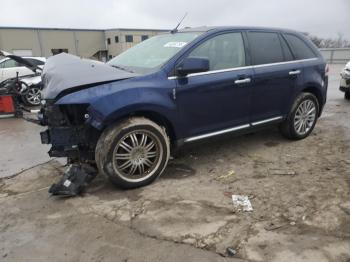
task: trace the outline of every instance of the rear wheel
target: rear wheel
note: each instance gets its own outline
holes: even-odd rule
[[[317,98],[311,93],[302,93],[297,97],[287,118],[280,126],[280,130],[283,135],[289,139],[296,140],[302,139],[308,136],[312,131],[317,121],[319,113],[319,106]]]
[[[108,176],[112,183],[123,188],[134,188],[146,185],[152,182],[162,173],[166,166],[170,155],[170,151],[169,140],[163,128],[148,119],[140,117],[135,117],[123,121],[106,129],[101,136],[97,145],[95,154],[96,162],[100,172]]]

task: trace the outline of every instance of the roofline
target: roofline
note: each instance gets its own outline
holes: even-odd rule
[[[131,31],[157,31],[162,32],[171,31],[168,29],[155,29],[135,28],[118,28],[98,29],[77,28],[73,28],[45,27],[30,27],[4,26],[0,26],[0,29],[11,29],[30,30],[56,30],[75,31],[110,31],[114,30]]]
[[[108,29],[104,29],[104,31],[112,31],[116,30],[129,31],[155,31],[164,32],[168,32],[171,30],[169,29],[158,29],[142,28],[110,28]]]
[[[300,33],[299,31],[291,29],[275,27],[271,27],[253,26],[202,26],[200,27],[190,27],[179,30],[179,32],[207,32],[214,31],[235,30],[253,30],[251,31],[257,30],[276,31],[283,32],[287,32]]]

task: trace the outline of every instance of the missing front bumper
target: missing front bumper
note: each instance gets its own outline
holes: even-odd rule
[[[71,164],[68,168],[63,176],[58,182],[53,184],[48,191],[53,195],[68,196],[76,196],[82,193],[87,185],[91,183],[91,181],[95,178],[97,174],[97,170],[90,165],[80,164]]]

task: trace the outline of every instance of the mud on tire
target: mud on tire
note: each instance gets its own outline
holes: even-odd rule
[[[319,114],[319,104],[317,99],[316,96],[311,93],[305,92],[306,93],[301,93],[295,100],[291,109],[286,119],[280,126],[280,131],[282,135],[289,139],[294,140],[299,140],[307,137],[312,131],[317,121]],[[314,120],[306,130],[305,128],[305,133],[299,133],[295,125],[296,119],[296,114],[298,114],[301,112],[297,110],[299,110],[302,104],[304,104],[307,103],[313,104],[314,108],[314,112],[315,116]]]
[[[107,176],[112,183],[119,187],[126,189],[135,188],[147,185],[153,182],[164,170],[170,156],[170,150],[169,139],[164,129],[148,119],[141,117],[133,117],[121,121],[106,128],[99,139],[95,151],[95,157],[98,169],[103,174]]]

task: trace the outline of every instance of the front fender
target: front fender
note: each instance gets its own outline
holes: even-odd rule
[[[171,91],[167,89],[157,88],[155,90],[149,89],[138,89],[129,89],[105,96],[91,103],[88,109],[90,117],[90,122],[95,128],[101,129],[106,126],[125,116],[130,115],[136,112],[153,112],[163,116],[171,122],[176,121],[176,105],[171,96]]]

